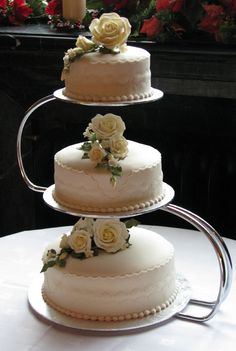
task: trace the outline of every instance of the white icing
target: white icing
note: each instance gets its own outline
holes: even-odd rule
[[[98,52],[88,53],[77,59],[70,65],[69,71],[64,74],[65,84],[64,94],[68,97],[83,101],[100,101],[104,102],[121,101],[129,101],[142,99],[150,97],[153,93],[151,87],[150,54],[144,49],[128,46],[126,51],[115,54],[102,54]]]
[[[150,314],[155,313],[169,306],[173,301],[177,292],[174,261],[174,249],[172,245],[158,234],[141,228],[133,228],[131,231],[131,246],[126,250],[113,254],[102,253],[98,256],[83,260],[75,259],[71,257],[67,260],[67,264],[65,268],[54,267],[50,268],[44,273],[45,277],[43,289],[43,294],[45,301],[53,307],[61,312],[78,318],[98,320],[120,320],[136,318],[141,318]]]
[[[86,159],[82,159],[83,151],[79,150],[81,144],[77,144],[69,146],[58,152],[55,156],[55,188],[54,197],[59,203],[68,207],[85,211],[96,212],[120,212],[143,208],[150,206],[160,201],[163,197],[162,181],[163,177],[161,165],[161,154],[155,149],[149,146],[131,141],[128,141],[128,147],[129,151],[127,157],[119,162],[122,169],[122,176],[118,178],[116,186],[112,187],[110,180],[110,174],[107,170],[96,168],[94,163]]]

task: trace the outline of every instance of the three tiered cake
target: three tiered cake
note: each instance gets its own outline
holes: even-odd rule
[[[61,205],[87,213],[87,217],[79,219],[70,232],[65,234],[55,243],[49,245],[43,256],[44,269],[43,297],[47,304],[64,314],[87,320],[108,321],[119,321],[140,318],[156,313],[169,306],[175,299],[177,292],[175,265],[175,254],[173,246],[161,236],[149,230],[137,228],[135,220],[121,221],[115,214],[150,207],[165,197],[160,152],[150,146],[126,140],[124,136],[125,125],[121,117],[110,113],[103,115],[98,114],[92,119],[84,133],[87,141],[66,147],[55,155],[55,188],[53,194],[55,200]],[[70,98],[89,101],[122,101],[144,99],[152,94],[150,79],[150,55],[144,50],[127,46],[126,41],[130,33],[130,25],[128,20],[112,13],[102,15],[100,19],[94,19],[91,25],[92,40],[79,36],[75,48],[68,50],[64,58],[63,78],[65,82],[64,94]],[[94,212],[100,216],[91,218]],[[110,218],[101,216],[110,214]]]

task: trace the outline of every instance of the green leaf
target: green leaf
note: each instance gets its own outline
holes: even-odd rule
[[[119,48],[110,49],[106,47],[102,46],[99,48],[99,52],[103,54],[110,54],[114,55],[120,53],[120,52]]]
[[[86,257],[84,253],[76,253],[73,251],[72,250],[71,255],[72,257],[80,259],[85,259]]]
[[[92,132],[90,138],[89,136],[89,140],[93,143],[97,140],[96,133]]]
[[[111,172],[113,176],[118,177],[120,177],[122,174],[122,167],[118,166],[116,167],[110,167]]]
[[[204,10],[200,1],[192,0],[187,0],[189,1],[185,1],[183,8],[181,11],[181,12],[185,17],[187,19],[188,23],[191,27],[195,27],[196,25],[201,19],[205,11]]]
[[[66,265],[66,259],[59,259],[57,263],[58,263],[59,267],[65,267]]]
[[[111,183],[114,188],[116,184],[116,177],[112,175],[110,178],[110,183]]]
[[[104,4],[103,1],[95,0],[87,0],[87,1],[86,5],[88,9],[92,9],[94,10],[102,8]]]
[[[84,153],[82,157],[82,159],[89,159],[88,153]]]
[[[92,146],[91,142],[84,142],[80,148],[80,150],[85,151],[83,152],[88,153],[92,148]]]
[[[26,3],[32,8],[33,12],[31,16],[40,16],[44,15],[44,11],[47,5],[47,3],[46,1],[38,0],[27,0]]]
[[[56,266],[56,260],[51,260],[49,261],[43,265],[43,266],[40,273],[44,272],[49,268],[54,266],[55,264]]]
[[[123,223],[125,224],[127,229],[129,229],[135,226],[137,226],[141,223],[139,221],[133,218],[129,219]]]
[[[109,171],[109,164],[108,166],[107,162],[101,162],[97,164],[95,168],[99,168],[108,169]]]

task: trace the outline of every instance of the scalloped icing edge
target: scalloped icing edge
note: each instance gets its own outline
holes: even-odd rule
[[[52,195],[55,201],[59,204],[73,210],[79,210],[87,212],[109,213],[111,213],[128,212],[143,209],[144,209],[152,206],[163,200],[165,196],[165,191],[160,195],[156,198],[151,200],[135,204],[135,205],[124,206],[115,208],[110,207],[106,208],[101,208],[85,206],[81,206],[78,204],[67,203],[67,202],[58,199],[57,195],[55,193],[55,188],[52,193]]]
[[[149,98],[154,94],[154,90],[151,88],[149,92],[146,92],[138,94],[134,94],[118,96],[110,96],[106,97],[102,96],[89,96],[70,93],[68,95],[66,92],[67,88],[65,87],[62,92],[65,97],[76,100],[82,102],[82,101],[89,102],[117,102],[132,101],[136,101],[143,100]]]
[[[175,289],[175,290],[167,300],[167,301],[161,304],[162,305],[154,306],[153,308],[144,310],[145,311],[130,313],[125,314],[127,315],[111,316],[94,316],[71,311],[61,307],[56,304],[49,299],[44,291],[44,289],[42,286],[42,295],[43,299],[45,302],[47,304],[55,310],[63,314],[74,318],[102,322],[112,322],[125,321],[135,319],[139,319],[158,313],[167,308],[173,303],[176,298],[179,291],[178,285]]]

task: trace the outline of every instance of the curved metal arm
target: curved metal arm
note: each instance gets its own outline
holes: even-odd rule
[[[32,183],[29,179],[25,171],[23,163],[21,145],[22,147],[22,136],[25,125],[31,115],[35,110],[48,102],[57,99],[52,94],[41,99],[36,102],[29,108],[24,117],[19,128],[17,138],[17,158],[21,174],[25,182],[30,189],[37,192],[44,192],[46,189],[46,187],[39,186]]]
[[[225,243],[221,237],[213,227],[200,217],[193,213],[185,209],[172,204],[170,204],[165,207],[161,209],[175,215],[185,220],[191,224],[200,231],[206,235],[213,247],[217,256],[219,265],[220,273],[220,280],[219,289],[216,301],[211,302],[193,299],[190,300],[190,303],[206,307],[212,310],[206,315],[202,317],[198,317],[182,313],[178,313],[176,316],[182,319],[198,322],[204,322],[210,319],[215,315],[219,308],[221,303],[225,300],[229,293],[232,281],[232,263],[231,258],[229,252]]]

